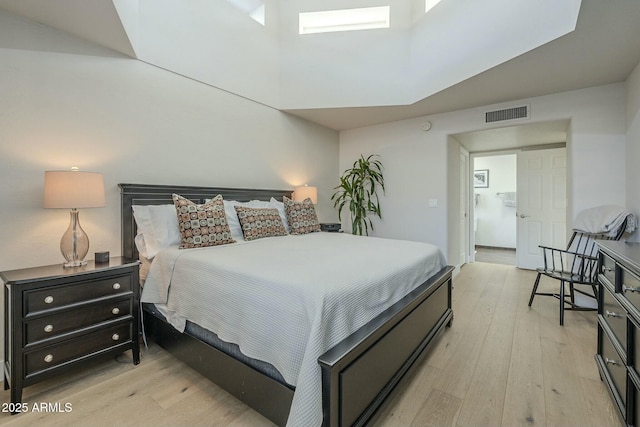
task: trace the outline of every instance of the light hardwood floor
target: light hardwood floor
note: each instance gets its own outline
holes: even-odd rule
[[[596,316],[594,312],[566,312],[565,327],[558,326],[558,301],[548,297],[537,297],[530,310],[527,304],[535,273],[509,266],[479,263],[465,265],[454,280],[453,304],[455,317],[451,328],[446,330],[433,349],[398,387],[373,423],[378,426],[618,426],[620,422],[595,365],[596,337]],[[13,416],[0,412],[0,426],[271,426],[268,421],[175,359],[152,343],[139,366],[133,367],[127,354],[118,361],[112,359],[96,363],[71,374],[25,388],[24,399],[32,410],[33,403],[70,403],[73,411],[65,413],[30,412]],[[3,391],[2,404],[9,401],[9,391]]]
[[[475,246],[475,261],[479,262],[517,266],[516,249],[486,247],[482,246]]]

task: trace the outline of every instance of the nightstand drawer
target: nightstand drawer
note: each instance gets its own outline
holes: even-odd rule
[[[621,290],[624,296],[634,307],[640,311],[640,280],[633,274],[626,270],[627,269],[621,268]]]
[[[122,324],[85,335],[80,338],[65,341],[31,352],[25,354],[25,378],[53,368],[60,365],[92,356],[102,351],[131,341],[131,322],[126,322]]]
[[[79,330],[103,322],[129,316],[131,313],[131,307],[132,303],[131,298],[124,298],[115,300],[108,302],[103,301],[98,304],[94,304],[29,321],[25,323],[25,331],[26,335],[25,340],[26,345],[32,344],[40,340],[51,338],[67,333]]]
[[[131,275],[124,275],[99,280],[85,281],[69,285],[52,288],[33,291],[25,292],[25,316],[38,311],[53,309],[80,302],[107,296],[131,292],[132,288]]]
[[[617,340],[624,350],[626,351],[627,347],[627,316],[626,312],[615,298],[606,287],[601,285],[601,290],[604,290],[603,295],[602,317],[613,332]]]

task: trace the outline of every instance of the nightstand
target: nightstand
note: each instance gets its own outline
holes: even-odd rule
[[[120,353],[131,348],[133,355],[133,363],[138,364],[140,360],[139,341],[139,262],[116,257],[105,264],[95,264],[92,260],[85,266],[64,269],[63,264],[0,272],[0,278],[4,283],[4,367],[5,389],[11,388],[11,403],[16,404],[22,402],[22,388],[76,367],[80,364],[100,356]]]
[[[321,231],[328,232],[340,232],[341,227],[341,223],[321,223],[320,226]]]

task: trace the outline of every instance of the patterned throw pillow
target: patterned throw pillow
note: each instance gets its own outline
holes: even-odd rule
[[[297,202],[290,199],[285,196],[283,199],[287,219],[290,229],[290,234],[305,234],[320,231],[320,226],[314,206],[310,198],[306,198],[303,202]]]
[[[226,244],[236,242],[232,238],[226,218],[222,196],[219,195],[204,204],[197,204],[177,194],[172,195],[177,214],[179,228],[181,236],[180,249],[212,246]]]
[[[286,231],[279,214],[278,210],[274,208],[253,208],[238,206],[234,206],[242,228],[245,240],[252,240],[265,237],[280,236],[286,235]]]

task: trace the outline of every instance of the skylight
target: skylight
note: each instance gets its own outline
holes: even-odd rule
[[[425,0],[425,13],[429,12],[430,8],[431,9],[438,4],[441,0]]]
[[[389,28],[390,22],[389,16],[391,11],[389,6],[324,11],[299,13],[299,34],[307,34],[331,32],[373,29]]]

